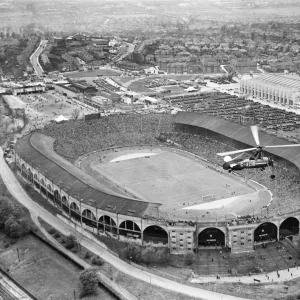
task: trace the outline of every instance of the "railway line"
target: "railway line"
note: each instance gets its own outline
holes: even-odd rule
[[[21,289],[15,281],[8,277],[6,273],[0,268],[0,300],[37,300],[37,298],[28,294],[25,290]]]

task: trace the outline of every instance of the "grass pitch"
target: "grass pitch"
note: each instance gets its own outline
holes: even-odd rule
[[[229,198],[252,194],[256,191],[247,185],[226,173],[219,172],[209,167],[209,164],[169,151],[156,148],[154,149],[128,149],[106,154],[101,154],[101,162],[99,159],[99,153],[89,157],[89,161],[82,163],[82,169],[85,163],[95,171],[105,176],[123,188],[138,196],[145,201],[158,203],[162,203],[162,210],[169,211],[180,210],[192,206],[206,203],[218,200],[225,200]],[[203,196],[214,194],[214,199],[203,199]],[[142,152],[146,156],[139,157]],[[147,158],[147,153],[152,155]]]

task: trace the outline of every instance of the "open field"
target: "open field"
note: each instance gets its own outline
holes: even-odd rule
[[[117,76],[121,74],[121,72],[119,71],[108,69],[100,69],[91,71],[71,72],[69,73],[64,73],[64,77],[74,78],[87,77],[107,76]]]
[[[133,82],[129,85],[129,89],[139,93],[146,93],[153,92],[153,90],[146,87],[145,86],[145,80],[140,80],[142,81],[137,81]]]
[[[94,171],[103,175],[126,190],[146,201],[158,203],[162,204],[161,210],[169,212],[185,212],[185,209],[195,210],[204,212],[218,210],[222,210],[223,216],[225,206],[227,213],[236,213],[249,204],[249,199],[251,199],[253,204],[259,206],[259,198],[254,188],[225,173],[217,171],[209,167],[209,164],[170,151],[157,148],[151,149],[144,149],[134,148],[132,149],[120,149],[116,152],[110,153],[95,153],[84,159],[81,163],[81,168],[86,171],[90,168]],[[203,196],[214,194],[213,198],[208,197],[202,198]]]
[[[24,108],[26,116],[29,118],[29,122],[31,127],[41,128],[59,115],[63,115],[68,118],[72,118],[72,113],[74,109],[80,109],[80,115],[87,114],[94,112],[93,110],[85,107],[81,106],[67,97],[64,96],[54,91],[49,91],[44,93],[14,96],[5,96],[6,101],[11,107],[18,108]],[[23,121],[20,118],[19,122]]]

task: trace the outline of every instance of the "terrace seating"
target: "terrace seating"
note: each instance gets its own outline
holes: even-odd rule
[[[298,187],[300,182],[300,178],[299,173],[296,174],[287,169],[284,166],[273,169],[276,176],[275,180],[270,181],[268,172],[261,172],[254,169],[244,169],[242,175],[247,178],[250,178],[262,184],[271,190],[274,198],[268,210],[269,216],[273,216],[282,215],[286,213],[300,209],[300,204],[298,200],[300,196],[300,192]],[[167,133],[166,138],[183,146],[189,151],[203,157],[208,160],[217,165],[219,165],[223,163],[222,159],[212,154],[233,150],[234,145],[232,147],[222,144],[215,140],[208,137],[179,132]]]

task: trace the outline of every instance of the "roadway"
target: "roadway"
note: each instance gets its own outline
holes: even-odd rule
[[[31,54],[30,60],[33,67],[36,73],[40,76],[42,76],[44,73],[44,71],[41,66],[39,62],[39,57],[40,55],[43,51],[47,44],[48,40],[41,40],[41,41],[38,47],[32,55]]]
[[[134,52],[135,46],[136,45],[129,43],[124,44],[126,45],[126,50],[122,55],[118,56],[113,59],[112,58],[112,63],[117,62],[118,62],[124,59],[132,53]]]
[[[32,217],[33,221],[37,220],[37,215],[57,230],[66,235],[73,234],[79,237],[81,244],[92,252],[96,254],[122,272],[137,279],[168,290],[188,296],[204,300],[243,300],[243,298],[218,293],[201,289],[178,283],[139,269],[116,257],[107,250],[105,245],[102,247],[91,240],[80,234],[71,227],[61,220],[57,218],[45,209],[32,200],[24,190],[9,167],[6,163],[3,157],[3,150],[0,146],[0,174],[9,191],[15,198],[15,199],[29,210]],[[34,223],[40,228],[40,223],[36,222]]]

